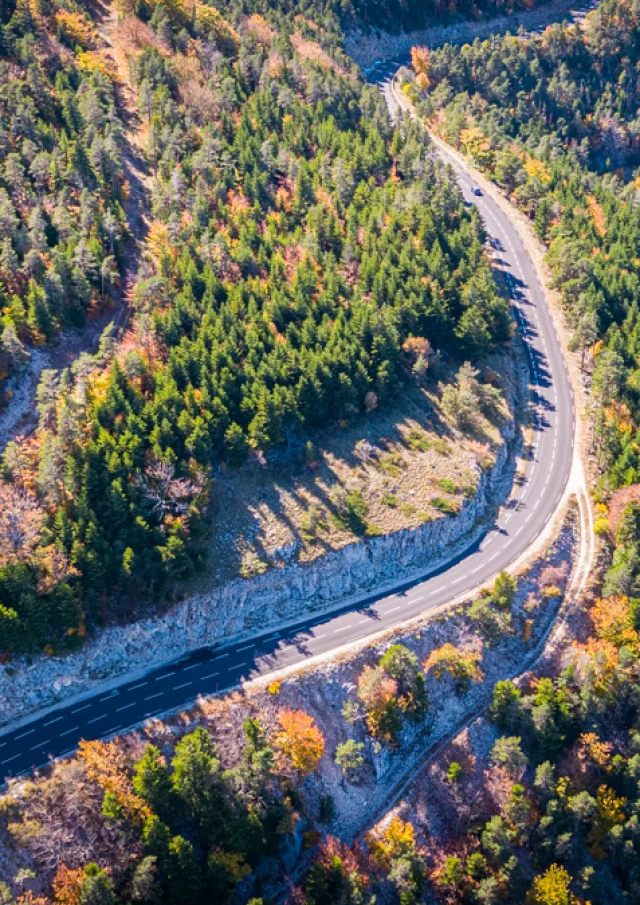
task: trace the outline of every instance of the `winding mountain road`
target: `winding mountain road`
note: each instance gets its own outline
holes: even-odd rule
[[[501,570],[510,567],[529,549],[555,513],[565,491],[572,466],[576,424],[571,386],[562,351],[537,273],[514,223],[490,196],[474,194],[472,179],[459,161],[443,150],[438,151],[455,169],[466,202],[477,205],[508,283],[513,309],[521,331],[529,366],[533,432],[532,453],[493,525],[461,555],[433,573],[426,569],[423,579],[331,616],[309,617],[280,632],[271,631],[215,650],[204,650],[101,693],[53,710],[0,736],[0,777],[16,777],[74,750],[81,739],[109,738],[149,718],[189,704],[199,695],[207,695],[334,650],[440,606],[492,579]],[[397,108],[390,79],[392,73],[382,68],[376,73],[393,115]]]

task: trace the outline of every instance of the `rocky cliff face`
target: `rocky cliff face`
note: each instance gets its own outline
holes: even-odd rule
[[[513,439],[513,427],[510,423],[493,467],[482,473],[476,495],[465,503],[457,517],[443,517],[412,530],[408,529],[365,541],[356,542],[305,566],[287,565],[250,580],[238,579],[208,593],[196,595],[172,607],[164,616],[142,620],[132,625],[107,629],[86,644],[81,651],[63,658],[40,657],[18,661],[0,673],[0,723],[6,723],[79,694],[97,691],[99,685],[128,673],[144,671],[201,647],[260,631],[272,630],[313,613],[321,613],[357,602],[369,594],[425,575],[465,546],[495,497],[504,492],[509,476],[508,440]]]

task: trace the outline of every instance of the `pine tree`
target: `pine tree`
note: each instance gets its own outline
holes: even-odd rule
[[[19,338],[14,325],[10,323],[4,329],[0,338],[0,345],[8,360],[11,372],[19,372],[24,366],[29,359],[30,355]]]
[[[32,278],[29,283],[29,288],[27,298],[27,322],[31,330],[37,338],[43,338],[48,341],[52,339],[55,333],[55,326],[50,314],[46,301],[44,292]]]
[[[133,787],[135,792],[143,798],[160,818],[168,823],[175,817],[175,805],[169,768],[165,764],[159,749],[152,745],[148,744],[142,757],[136,762],[134,770]]]

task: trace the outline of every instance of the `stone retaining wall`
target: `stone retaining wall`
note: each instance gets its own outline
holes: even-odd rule
[[[465,501],[458,516],[441,517],[420,527],[353,543],[308,565],[287,565],[250,580],[238,579],[208,593],[195,595],[169,609],[164,615],[141,620],[133,624],[105,629],[76,653],[61,658],[43,657],[19,659],[0,672],[0,725],[15,720],[69,698],[98,691],[101,685],[127,674],[139,674],[200,647],[274,629],[312,614],[325,612],[363,600],[368,595],[423,576],[466,546],[472,531],[486,513],[491,503],[508,489],[511,479],[509,447],[514,435],[513,422],[509,423],[494,466],[481,475],[476,496]]]

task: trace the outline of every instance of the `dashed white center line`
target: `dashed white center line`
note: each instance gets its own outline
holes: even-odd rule
[[[28,736],[34,733],[35,732],[35,728],[32,729],[15,736],[15,740],[19,740],[20,739]]]
[[[136,706],[135,702],[131,703],[123,706],[119,708],[117,708],[116,712],[120,712],[131,708]]]
[[[1,765],[7,764],[20,757],[20,754],[19,754],[0,762]]]
[[[144,698],[145,702],[162,696],[164,694],[161,692]]]
[[[155,681],[158,681],[163,680],[176,673],[178,671],[176,670],[172,670],[170,671],[165,673],[159,676],[155,677]]]
[[[185,688],[193,684],[191,683],[193,682],[189,682],[176,686],[174,686],[173,689],[175,691]]]
[[[255,643],[252,643],[240,648],[237,649],[237,652],[240,652],[251,649],[255,647]]]
[[[99,721],[107,718],[108,714],[103,714],[88,721],[88,725],[92,724]]]
[[[30,749],[31,751],[38,750],[38,749],[50,744],[52,740],[46,740],[42,742],[41,742]]]
[[[88,709],[93,705],[89,703],[75,709],[70,712],[73,714],[75,714],[87,709]]]
[[[75,732],[78,732],[80,727],[78,726],[67,730],[59,735],[60,738],[65,737],[63,736],[69,735]]]
[[[58,722],[62,720],[64,718],[61,716],[55,718],[43,723],[43,726],[48,726]]]
[[[215,672],[213,673],[212,673],[202,677],[202,681],[215,677],[219,675],[219,672]]]
[[[215,661],[225,658],[229,656],[229,654],[230,653],[226,652],[215,657],[214,660]]]
[[[340,633],[350,629],[352,625],[345,625],[347,626],[340,627],[332,631],[333,634]]]
[[[400,609],[401,608],[399,604],[398,606],[393,607],[386,610],[386,613],[392,613]]]
[[[194,663],[194,664],[184,667],[183,671],[188,671],[197,668],[202,665],[199,663]]]
[[[130,687],[128,690],[131,691],[136,690],[148,684],[148,681],[144,681]]]

